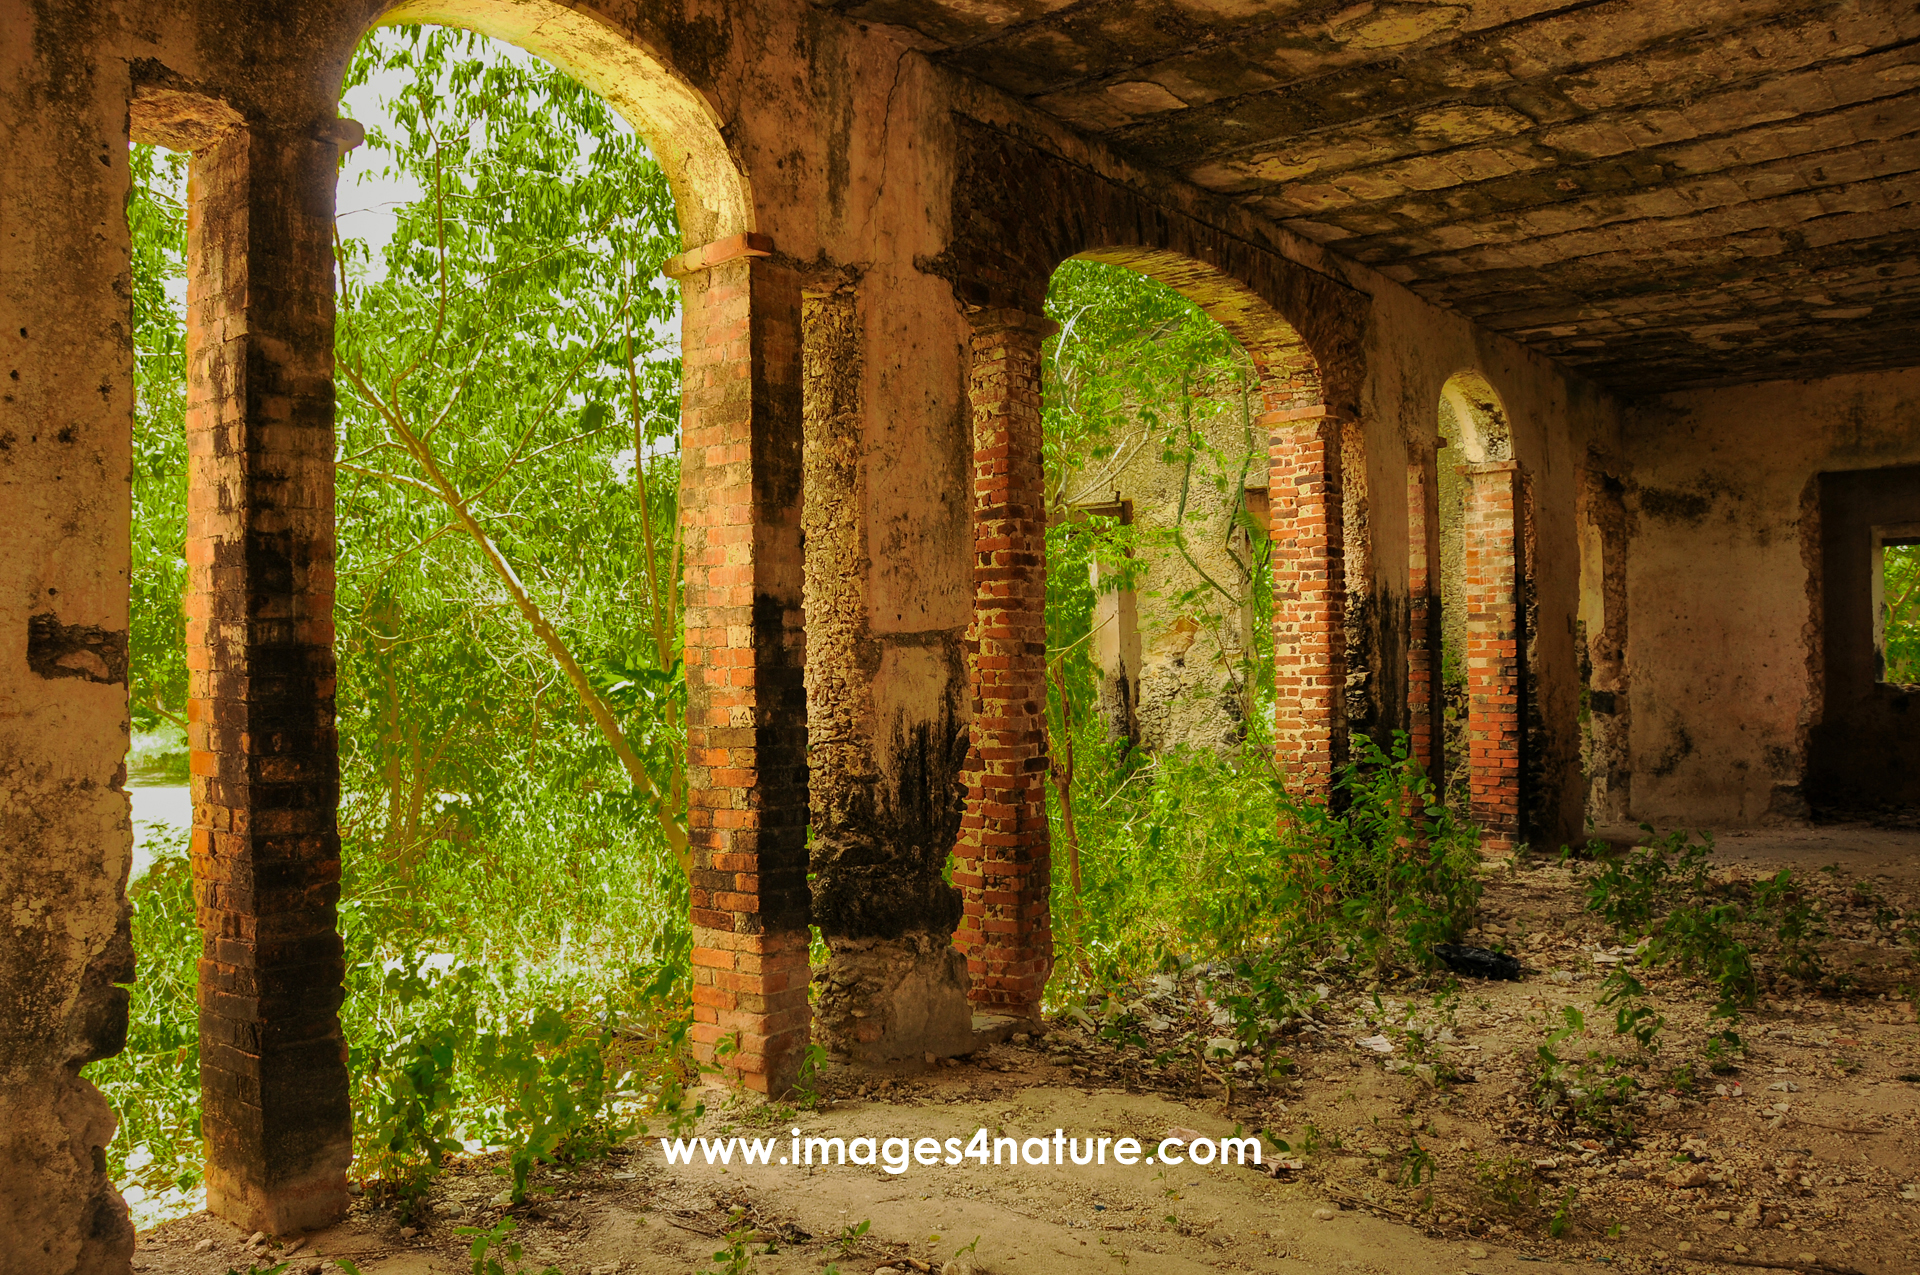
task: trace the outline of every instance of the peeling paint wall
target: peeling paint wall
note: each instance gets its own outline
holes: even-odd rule
[[[1628,432],[1624,502],[1629,528],[1627,605],[1631,618],[1625,669],[1631,684],[1632,818],[1668,825],[1739,826],[1803,818],[1808,810],[1805,784],[1810,733],[1821,719],[1823,690],[1817,474],[1920,463],[1920,372],[1910,370],[1687,392],[1659,399],[1635,412]]]

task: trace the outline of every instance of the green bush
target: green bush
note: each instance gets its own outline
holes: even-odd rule
[[[1083,892],[1076,899],[1055,855],[1056,972],[1048,994],[1063,1003],[1193,962],[1226,960],[1252,989],[1247,1018],[1286,1018],[1305,966],[1330,961],[1376,972],[1434,968],[1433,946],[1455,938],[1473,922],[1481,891],[1476,831],[1441,805],[1401,739],[1390,756],[1363,737],[1355,742],[1356,758],[1337,778],[1333,802],[1320,804],[1291,796],[1264,757],[1224,756],[1201,750],[1180,750],[1139,765],[1091,767],[1080,798]],[[1098,751],[1098,739],[1080,745]]]

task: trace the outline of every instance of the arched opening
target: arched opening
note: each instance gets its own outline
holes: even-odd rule
[[[495,4],[394,10],[384,27],[432,20],[505,33],[581,74],[446,26],[374,31],[349,76],[345,104],[375,129],[357,158],[382,169],[385,233],[332,220],[334,173],[360,131],[346,123],[321,140],[245,120],[218,103],[137,102],[135,132],[193,149],[187,204],[184,445],[158,468],[182,499],[136,522],[136,546],[186,555],[184,604],[174,588],[173,638],[134,636],[134,680],[170,687],[166,660],[182,660],[193,783],[194,932],[177,907],[135,912],[148,1002],[182,1044],[163,1078],[153,1049],[123,1058],[145,1109],[115,1150],[117,1176],[154,1169],[191,1208],[200,1125],[205,1128],[207,1205],[244,1226],[279,1232],[323,1222],[346,1205],[346,1167],[408,1201],[451,1147],[514,1149],[518,1193],[537,1161],[577,1153],[614,1120],[614,1017],[652,1004],[662,1032],[684,1039],[688,968],[686,711],[679,579],[680,291],[659,277],[670,260],[689,273],[753,252],[746,192],[702,100],[641,48],[558,5]],[[591,1055],[595,1079],[567,1085],[565,1130],[502,1067],[557,1075]],[[622,115],[636,117],[662,147],[657,163]],[[738,321],[706,307],[688,330]]]
[[[1274,703],[1272,596],[1267,518],[1269,446],[1261,371],[1244,345],[1200,303],[1132,264],[1076,259],[1061,263],[1050,280],[1047,315],[1059,329],[1044,341],[1042,391],[1047,785],[1044,814],[1050,824],[1057,902],[1051,922],[1055,952],[1071,954],[1056,970],[1049,994],[1058,999],[1094,980],[1152,965],[1154,945],[1169,942],[1163,928],[1139,911],[1151,898],[1156,856],[1191,859],[1194,847],[1159,844],[1146,853],[1116,854],[1135,792],[1169,786],[1165,776],[1189,767],[1218,779],[1186,813],[1190,834],[1215,825],[1226,808],[1261,802],[1254,779],[1272,742]]]
[[[1347,724],[1343,453],[1359,454],[1358,436],[1323,405],[1316,362],[1294,330],[1244,284],[1174,253],[1103,248],[1062,264],[1053,276],[1047,317],[987,310],[973,316],[976,493],[975,712],[967,820],[955,856],[967,912],[957,942],[968,952],[975,1003],[983,1009],[1025,1015],[1037,1004],[1057,949],[1080,963],[1166,938],[1167,914],[1144,918],[1081,897],[1109,888],[1115,870],[1153,874],[1159,848],[1101,855],[1098,873],[1086,871],[1080,839],[1105,835],[1081,821],[1086,810],[1112,813],[1103,791],[1145,766],[1181,774],[1246,822],[1275,796],[1248,777],[1207,784],[1195,769],[1272,750],[1289,787],[1322,801],[1344,756]],[[1082,933],[1096,914],[1112,934]],[[1066,944],[1051,942],[1053,924],[1069,926]],[[1201,835],[1198,817],[1181,834]]]
[[[1441,450],[1436,464],[1437,528],[1430,559],[1438,563],[1439,669],[1444,726],[1440,767],[1449,804],[1482,826],[1485,847],[1514,846],[1521,837],[1525,698],[1524,492],[1512,453],[1512,430],[1499,395],[1478,372],[1461,371],[1444,383],[1437,410]]]

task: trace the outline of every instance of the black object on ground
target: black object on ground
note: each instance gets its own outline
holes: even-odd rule
[[[1451,944],[1439,944],[1434,947],[1433,952],[1454,972],[1468,976],[1495,980],[1522,981],[1522,969],[1520,961],[1513,956],[1479,947]]]

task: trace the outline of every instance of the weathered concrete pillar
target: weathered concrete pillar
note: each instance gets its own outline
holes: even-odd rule
[[[1260,420],[1270,432],[1269,494],[1272,542],[1273,617],[1276,688],[1275,759],[1292,791],[1321,800],[1330,792],[1333,777],[1347,757],[1345,598],[1342,474],[1342,421],[1333,411],[1317,407],[1267,412]]]
[[[1576,502],[1577,535],[1581,558],[1579,617],[1586,647],[1579,654],[1586,681],[1584,760],[1586,764],[1585,815],[1602,824],[1626,822],[1631,809],[1630,688],[1627,664],[1627,549],[1630,528],[1624,500],[1625,484],[1591,460],[1582,470]],[[1799,804],[1789,795],[1786,808],[1793,811]]]
[[[198,992],[209,1209],[245,1228],[280,1233],[325,1225],[345,1211],[351,1139],[346,1053],[338,1017],[344,968],[336,921],[339,866],[332,604],[334,591],[333,199],[337,150],[332,142],[260,127],[237,127],[194,152],[189,179],[188,316],[189,589],[186,606],[193,803],[192,863],[203,943]]]
[[[829,280],[807,294],[803,321],[807,673],[814,918],[830,951],[828,963],[818,974],[817,1022],[823,1043],[856,1061],[880,1062],[964,1053],[974,1048],[965,959],[952,942],[961,898],[944,873],[960,820],[957,780],[962,753],[959,633],[875,628],[873,594],[881,587],[871,539],[872,511],[883,496],[868,489],[870,431],[880,429],[862,399],[868,376],[862,297],[850,286]]]
[[[128,319],[126,64],[103,62],[83,34],[105,27],[68,13],[16,8],[9,11],[0,110],[0,220],[7,249],[0,253],[0,1166],[0,1271],[53,1275],[125,1275],[135,1248],[134,1229],[107,1173],[106,1147],[115,1135],[116,1117],[79,1069],[124,1047],[133,959],[125,898],[132,844],[124,782],[128,732],[128,595],[133,354]]]
[[[778,1095],[791,1086],[808,1039],[808,897],[806,877],[806,715],[801,605],[798,278],[771,258],[772,244],[761,235],[737,235],[677,257],[667,272],[683,282],[682,522],[686,548],[685,656],[688,680],[689,814],[696,1054],[750,1090]]]
[[[1045,790],[1049,761],[1046,721],[1045,530],[1041,403],[1041,344],[1056,328],[1049,319],[1015,310],[984,310],[973,315],[970,401],[973,415],[975,592],[972,642],[973,728],[966,775],[967,800],[953,876],[966,901],[959,943],[966,950],[973,1002],[985,1011],[1020,1018],[1036,1017],[1052,964],[1050,915],[1051,861]]]
[[[1524,637],[1520,591],[1522,575],[1520,526],[1522,479],[1519,461],[1507,460],[1465,465],[1459,470],[1466,484],[1464,528],[1465,554],[1466,665],[1471,818],[1483,828],[1482,853],[1499,853],[1513,849],[1523,839]]]
[[[1439,791],[1444,787],[1444,693],[1441,664],[1441,608],[1437,595],[1440,579],[1438,478],[1436,457],[1428,452],[1409,463],[1407,483],[1409,541],[1408,713],[1409,749],[1412,757]]]

